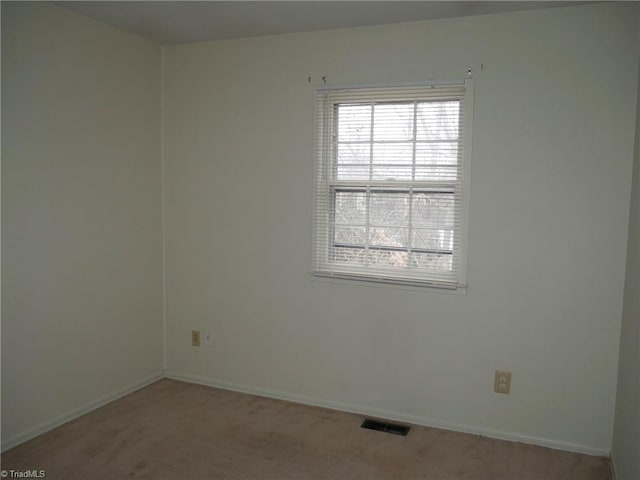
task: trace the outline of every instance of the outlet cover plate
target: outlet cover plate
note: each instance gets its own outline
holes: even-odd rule
[[[203,345],[206,347],[213,347],[214,345],[214,341],[213,332],[209,330],[205,330],[203,333]]]
[[[495,370],[494,387],[494,392],[499,393],[506,394],[510,394],[511,376],[511,372],[507,371],[499,370]]]

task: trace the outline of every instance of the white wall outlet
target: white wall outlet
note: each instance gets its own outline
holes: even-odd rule
[[[205,330],[203,333],[203,345],[207,347],[212,347],[214,346],[213,341],[213,332],[211,331]]]
[[[192,330],[192,346],[194,346],[199,347],[201,343],[201,336],[200,331],[196,330]]]
[[[506,394],[510,394],[511,376],[511,372],[507,371],[495,370],[494,387],[494,392]]]

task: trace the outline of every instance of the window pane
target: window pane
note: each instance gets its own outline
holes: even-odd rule
[[[450,141],[446,142],[416,143],[416,164],[431,165],[435,164],[440,165],[458,165],[458,141]]]
[[[334,240],[334,244],[353,245],[358,246],[362,245],[364,247],[366,231],[365,227],[355,226],[336,226],[335,229]]]
[[[336,171],[336,176],[337,180],[370,180],[370,169],[368,165],[364,166],[360,165],[348,164],[338,164]]]
[[[368,165],[370,161],[370,143],[360,144],[339,144],[337,146],[337,164],[353,164]]]
[[[406,181],[412,179],[412,168],[410,165],[406,166],[386,166],[374,165],[372,170],[372,179],[379,181]]]
[[[459,173],[458,166],[459,162],[458,155],[458,141],[450,142],[416,143],[416,159],[415,180],[457,180]]]
[[[335,223],[339,225],[365,225],[366,221],[366,209],[367,207],[366,192],[335,192]]]
[[[355,141],[370,140],[371,130],[371,105],[339,105],[337,118],[338,124],[338,142],[351,141]]]
[[[452,181],[458,179],[458,168],[453,166],[416,166],[415,173],[415,179],[421,181],[434,180],[432,181],[443,180]]]
[[[407,268],[409,265],[409,256],[407,252],[399,251],[370,250],[367,252],[366,259],[368,264],[374,266],[402,268]]]
[[[385,140],[413,140],[414,103],[403,103],[401,104],[379,104],[374,106],[374,141]]]
[[[391,226],[408,227],[409,199],[408,193],[372,193],[371,196],[370,224],[381,226]]]
[[[373,148],[373,164],[402,164],[411,166],[413,161],[413,143],[374,143]]]
[[[455,195],[451,194],[431,193],[416,193],[413,195],[412,216],[412,225],[416,228],[440,228],[453,229],[455,214]]]
[[[426,102],[417,104],[417,140],[423,140],[457,139],[459,137],[460,105],[460,101],[447,101],[445,102]]]
[[[451,251],[453,248],[453,230],[435,229],[413,229],[413,243],[412,248],[419,249],[445,251]]]
[[[425,253],[420,253],[412,252],[410,265],[415,268],[424,268],[445,271],[453,271],[453,255],[444,255]]]
[[[339,247],[337,247],[332,249],[333,258],[331,259],[335,262],[343,264],[360,265],[364,265],[366,262],[366,250],[362,249]]]
[[[408,243],[408,228],[403,228],[393,227],[371,226],[369,232],[369,244],[373,246],[399,248],[406,248]]]

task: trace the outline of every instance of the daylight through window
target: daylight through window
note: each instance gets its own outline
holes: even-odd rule
[[[336,89],[318,90],[316,220],[314,254],[314,272],[319,275],[450,288],[465,288],[466,236],[472,84],[468,81],[463,84],[411,87]]]

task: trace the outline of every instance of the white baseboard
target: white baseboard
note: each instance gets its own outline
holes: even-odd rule
[[[94,410],[163,378],[163,374],[159,372],[118,390],[99,398],[80,407],[67,412],[52,419],[18,434],[2,442],[1,451],[4,452],[35,437]]]
[[[193,375],[177,371],[167,370],[164,375],[167,378],[250,394],[314,406],[413,424],[484,436],[497,439],[518,442],[560,450],[599,456],[609,457],[610,452],[604,449],[518,434],[493,430],[482,427],[476,427],[435,420],[430,418],[397,412],[377,409],[364,406],[310,397],[302,395],[245,385]]]
[[[175,371],[167,370],[163,374],[159,372],[57,417],[18,434],[2,442],[1,451],[5,451],[100,407],[142,388],[164,377],[196,384],[303,404],[396,421],[466,433],[475,434],[497,439],[519,442],[561,450],[593,455],[609,457],[610,453],[608,450],[565,442],[476,427],[441,421],[425,417],[398,412],[367,407],[365,406],[316,398],[303,395],[240,384]],[[615,464],[612,458],[611,463],[615,480]]]
[[[610,464],[611,476],[612,480],[617,480],[618,476],[617,475],[616,465],[615,463],[614,456],[613,453],[610,457]]]

